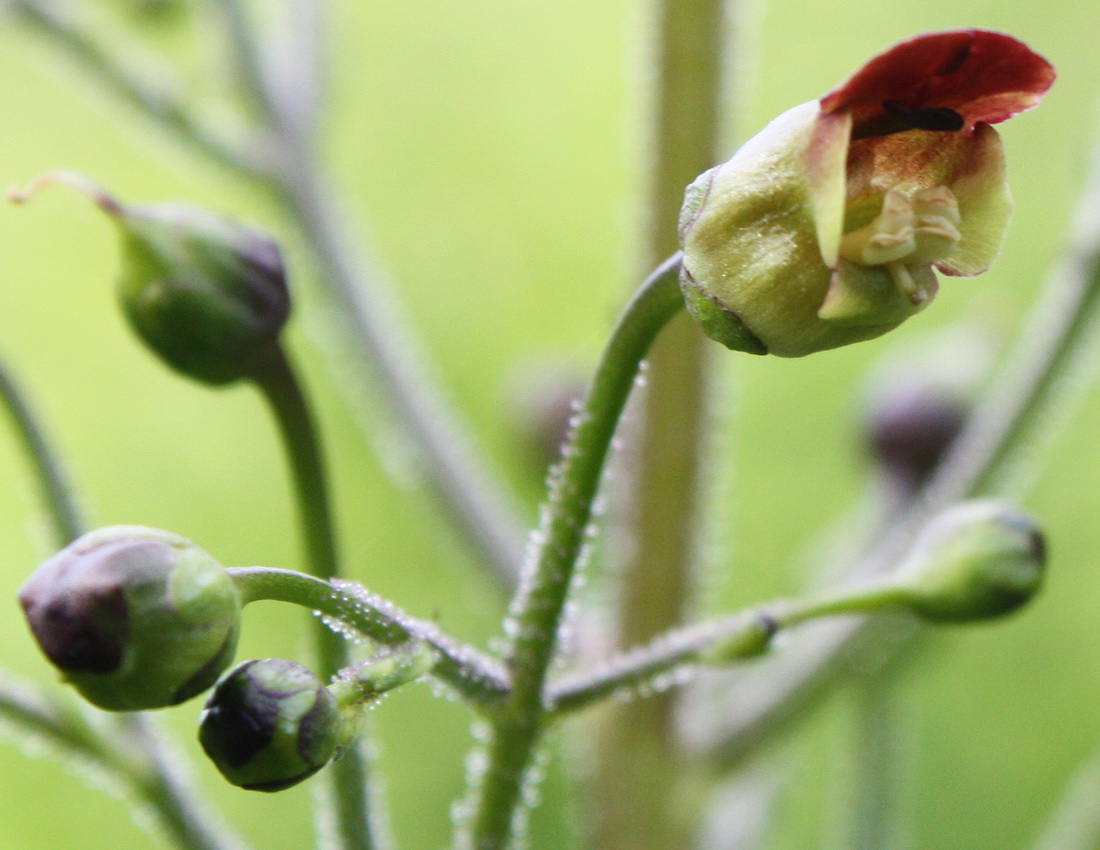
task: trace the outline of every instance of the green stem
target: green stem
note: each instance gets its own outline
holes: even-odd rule
[[[906,823],[905,800],[905,712],[899,692],[898,669],[891,667],[869,675],[859,682],[856,692],[855,782],[846,807],[851,814],[850,837],[842,846],[855,850],[899,850],[906,845],[904,829]]]
[[[8,410],[26,454],[34,469],[51,522],[54,543],[57,548],[63,547],[83,533],[84,529],[79,508],[60,460],[53,450],[42,427],[25,397],[4,364],[0,362],[0,401]]]
[[[708,343],[690,318],[684,315],[671,324],[648,356],[647,389],[642,398],[638,437],[631,451],[636,463],[628,504],[631,551],[619,581],[618,645],[633,646],[685,621],[693,603],[696,518],[706,417]],[[646,201],[648,224],[641,260],[645,269],[676,248],[676,224],[687,184],[717,161],[722,95],[722,59],[728,29],[723,18],[729,0],[655,0],[652,5],[656,86],[650,139],[652,166]],[[601,850],[678,850],[688,842],[689,818],[684,816],[675,785],[681,778],[675,764],[680,754],[674,722],[675,694],[669,691],[648,700],[610,706],[598,730],[596,771],[593,783],[595,821],[591,842]]]
[[[503,850],[511,844],[520,807],[524,778],[543,725],[543,689],[549,666],[554,657],[563,611],[582,549],[611,441],[642,360],[658,333],[684,306],[677,282],[680,260],[678,253],[661,265],[643,285],[623,311],[607,345],[559,467],[555,471],[538,538],[539,544],[534,562],[513,601],[509,631],[511,641],[506,660],[512,680],[512,697],[493,722],[485,766],[478,779],[472,821],[460,840],[475,850]]]
[[[440,631],[434,624],[409,617],[390,603],[373,597],[360,586],[349,582],[329,583],[309,575],[287,570],[259,567],[228,569],[246,604],[262,600],[274,600],[296,604],[343,622],[377,643],[388,646],[400,646],[413,641],[421,641],[431,646],[438,656],[432,670],[433,675],[476,706],[487,709],[502,702],[508,693],[507,680],[498,663],[471,646],[460,644]]]
[[[948,455],[941,461],[932,480],[892,529],[853,572],[857,575],[881,574],[929,515],[960,499],[996,491],[1024,446],[1034,442],[1044,422],[1041,413],[1058,408],[1052,398],[1070,383],[1066,378],[1082,351],[1087,350],[1100,302],[1100,146],[1093,155],[1093,171],[1075,217],[1071,244],[1048,279],[1040,306],[1031,311],[1023,339],[1008,358],[1005,368],[978,404]],[[730,770],[762,742],[804,713],[803,709],[826,691],[861,653],[861,647],[876,653],[881,650],[873,622],[856,622],[817,636],[814,645],[805,647],[793,664],[770,678],[757,680],[753,692],[726,706],[725,713],[737,719],[726,727],[710,752],[717,770]],[[891,642],[900,650],[909,643],[898,633]]]
[[[292,473],[306,558],[313,574],[325,580],[335,579],[339,573],[337,546],[328,490],[326,470],[309,406],[290,363],[281,347],[276,345],[252,377],[264,396],[278,424]],[[361,747],[353,746],[324,773],[330,784],[328,797],[333,808],[337,845],[343,850],[371,850],[378,846],[373,834],[370,813],[366,757]],[[326,676],[350,665],[352,660],[347,642],[319,619],[313,625],[315,650],[320,667]]]
[[[611,660],[594,672],[575,675],[554,683],[549,689],[546,700],[549,711],[555,715],[570,713],[592,705],[615,693],[644,692],[662,677],[698,664],[723,665],[754,657],[764,652],[775,635],[798,625],[826,617],[868,613],[905,605],[907,598],[903,587],[887,582],[875,582],[862,587],[840,590],[805,600],[783,601],[664,633],[648,643]]]

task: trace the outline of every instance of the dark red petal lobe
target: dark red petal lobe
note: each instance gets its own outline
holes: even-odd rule
[[[952,111],[962,117],[962,128],[969,132],[979,123],[996,124],[1036,105],[1054,82],[1056,72],[1048,62],[1017,39],[1001,33],[982,30],[961,30],[922,35],[898,44],[870,60],[846,82],[820,100],[823,113],[848,112],[853,116],[853,138],[862,138],[921,128],[922,123],[948,120]],[[922,129],[942,129],[926,125]]]

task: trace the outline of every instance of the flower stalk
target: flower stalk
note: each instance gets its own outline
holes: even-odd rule
[[[310,409],[295,373],[281,345],[277,342],[250,377],[267,401],[278,425],[291,469],[306,559],[313,574],[325,581],[337,578],[340,572],[335,528],[321,446]],[[371,818],[367,758],[362,747],[353,743],[324,775],[331,788],[329,798],[334,809],[337,839],[341,850],[374,850],[378,845]],[[318,619],[313,625],[314,652],[323,675],[330,675],[352,663],[348,642]]]
[[[522,788],[534,749],[542,733],[545,711],[544,690],[548,669],[555,655],[564,607],[582,551],[586,532],[614,433],[641,363],[657,334],[684,306],[676,282],[681,258],[677,253],[657,268],[622,312],[609,341],[565,449],[560,467],[554,471],[533,561],[512,604],[509,627],[510,643],[505,657],[512,686],[509,701],[492,721],[484,771],[477,778],[472,819],[461,838],[462,846],[479,850],[504,850],[511,845],[522,803]]]

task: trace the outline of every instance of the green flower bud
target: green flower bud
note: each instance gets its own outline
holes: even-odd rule
[[[222,566],[194,543],[168,532],[137,526],[118,526],[101,529],[82,536],[42,565],[18,593],[32,632],[48,658],[86,699],[102,709],[123,711],[159,708],[180,703],[209,688],[232,660],[239,632],[240,602],[236,587]]]
[[[1029,601],[1040,589],[1045,573],[1046,549],[1041,532],[1031,518],[1008,505],[994,500],[976,500],[955,505],[933,519],[917,539],[909,557],[897,576],[902,604],[924,619],[943,622],[961,622],[999,617],[1011,613]]]
[[[121,238],[120,298],[127,317],[142,340],[173,369],[201,382],[220,386],[249,376],[269,354],[289,316],[290,302],[281,253],[273,241],[257,231],[230,220],[193,207],[174,204],[126,207],[82,176],[61,172],[41,177],[13,199],[24,200],[43,186],[59,182],[75,187],[96,203],[118,227]]]
[[[206,753],[229,782],[248,790],[271,792],[283,790],[308,778],[339,754],[348,741],[350,731],[335,697],[312,672],[296,662],[282,659],[267,659],[246,662],[238,666],[219,683],[209,698],[200,720],[199,739]]]
[[[1036,105],[1055,79],[1052,66],[1017,40],[996,32],[966,30],[924,35],[899,44],[870,61],[837,90],[783,113],[725,163],[701,175],[688,189],[679,222],[683,258],[681,281],[687,306],[707,335],[735,350],[794,357],[877,337],[931,304],[939,286],[934,270],[951,276],[973,276],[989,268],[997,253],[1011,212],[1001,141],[992,126]]]

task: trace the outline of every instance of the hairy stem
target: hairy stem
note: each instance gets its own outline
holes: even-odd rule
[[[275,346],[268,357],[252,377],[268,403],[278,424],[292,473],[306,558],[314,575],[326,581],[339,576],[337,545],[327,483],[327,472],[309,406],[294,372],[281,347]],[[361,747],[353,746],[324,773],[331,785],[337,836],[341,850],[371,850],[378,846],[373,834],[370,814],[366,757]],[[320,620],[313,625],[315,650],[318,662],[325,675],[335,674],[339,669],[350,666],[352,659],[347,642]]]
[[[684,305],[677,282],[680,262],[678,253],[661,265],[645,283],[623,311],[607,345],[553,479],[543,515],[534,562],[525,576],[512,606],[507,663],[512,682],[511,698],[492,724],[485,766],[478,777],[472,820],[461,839],[464,846],[478,850],[503,850],[511,845],[517,818],[522,816],[521,801],[524,778],[543,725],[545,680],[556,651],[564,607],[582,551],[586,533],[612,439],[642,360],[657,334]]]
[[[701,664],[715,666],[732,663],[761,655],[776,635],[800,624],[826,617],[864,613],[905,605],[907,600],[903,589],[888,582],[873,582],[863,586],[840,590],[802,600],[780,600],[764,606],[665,632],[648,643],[612,659],[596,671],[570,676],[552,684],[547,695],[548,710],[555,714],[563,714],[587,707],[613,694],[627,691],[642,693],[663,690],[657,686],[662,679],[674,683],[668,674],[685,672],[688,668]]]
[[[330,583],[302,573],[267,567],[248,567],[228,569],[246,604],[264,599],[294,603],[337,620],[355,629],[371,640],[386,646],[399,646],[414,641],[421,641],[431,646],[438,656],[431,674],[477,706],[490,707],[503,701],[508,691],[507,680],[499,664],[473,647],[461,644],[441,632],[434,624],[410,617],[388,602],[372,596],[360,586],[349,582]]]
[[[153,812],[157,829],[179,850],[240,850],[244,846],[224,825],[214,822],[204,807],[193,798],[189,782],[179,775],[178,768],[167,759],[161,742],[152,739],[144,723],[125,724],[121,739],[110,739],[92,727],[73,708],[31,688],[0,678],[0,726],[10,729],[13,738],[39,744],[77,767],[90,768],[94,786],[102,787],[104,774],[122,790],[128,801]]]

